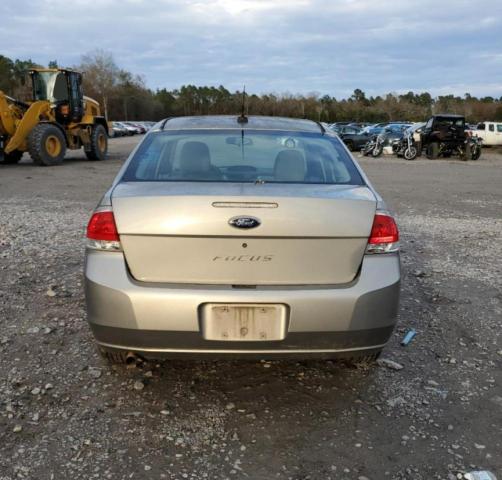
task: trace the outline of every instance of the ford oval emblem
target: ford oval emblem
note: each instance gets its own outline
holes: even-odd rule
[[[261,224],[260,220],[254,217],[246,216],[237,216],[239,217],[234,217],[229,220],[230,225],[236,228],[245,229],[249,229],[257,227]]]

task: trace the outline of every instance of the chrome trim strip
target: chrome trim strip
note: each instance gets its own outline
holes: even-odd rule
[[[278,204],[274,202],[247,202],[243,201],[239,202],[234,202],[226,201],[228,202],[219,201],[214,203],[213,201],[212,206],[216,208],[278,208]]]
[[[339,353],[361,351],[382,348],[384,348],[387,343],[369,346],[340,349],[261,349],[257,350],[241,349],[200,349],[154,348],[137,348],[129,346],[124,346],[96,341],[101,346],[123,350],[164,353],[211,354],[293,354],[297,353],[301,354],[330,353]]]

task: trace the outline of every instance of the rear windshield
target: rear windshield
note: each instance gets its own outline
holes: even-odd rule
[[[275,131],[231,130],[189,130],[183,131],[154,132],[148,135],[135,153],[121,180],[129,182],[134,181],[152,181],[239,182],[339,184],[363,185],[364,182],[353,162],[337,138],[314,133]]]

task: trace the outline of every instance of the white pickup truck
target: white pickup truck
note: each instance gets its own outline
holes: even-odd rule
[[[502,122],[484,122],[478,124],[475,130],[472,131],[472,134],[477,136],[483,140],[483,145],[491,146],[502,145]]]

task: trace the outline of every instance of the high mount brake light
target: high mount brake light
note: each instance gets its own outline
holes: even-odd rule
[[[121,251],[121,247],[120,240],[114,218],[113,211],[109,210],[95,211],[87,225],[87,247],[91,249],[113,251]]]
[[[366,249],[366,253],[371,254],[397,252],[399,249],[399,232],[395,221],[393,217],[387,213],[381,212],[377,212],[375,215],[370,235]]]

